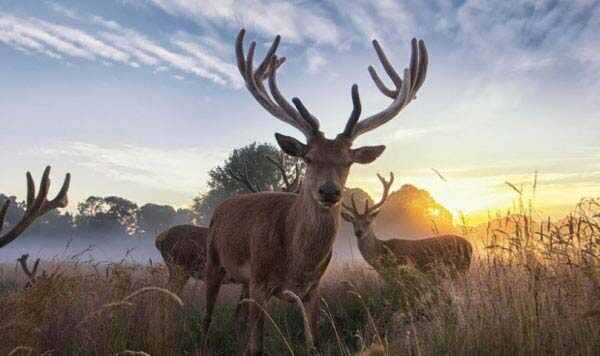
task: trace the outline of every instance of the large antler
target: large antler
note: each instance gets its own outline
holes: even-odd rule
[[[389,89],[383,82],[373,67],[369,65],[368,70],[377,88],[386,96],[394,100],[385,110],[359,121],[357,115],[352,115],[349,119],[343,134],[352,140],[359,136],[384,124],[392,119],[414,99],[416,98],[416,94],[424,82],[426,76],[428,64],[428,54],[424,42],[413,38],[411,42],[411,54],[410,65],[408,69],[404,69],[403,80],[388,60],[383,50],[377,41],[373,39],[373,45],[380,61],[386,72],[394,84],[395,89]],[[356,100],[353,87],[353,101],[358,101],[358,93],[356,89]]]
[[[354,198],[354,194],[351,195],[351,207],[344,203],[342,203],[343,207],[355,216],[366,216],[371,214],[374,212],[379,210],[386,200],[389,194],[390,189],[394,181],[394,174],[390,171],[390,180],[386,181],[379,173],[377,176],[384,188],[380,201],[371,207],[369,207],[369,200],[365,198],[365,206],[363,214],[359,212]]]
[[[290,178],[288,177],[288,173],[285,166],[286,162],[286,158],[284,153],[280,153],[278,160],[270,156],[265,156],[267,160],[275,166],[281,173],[284,185],[283,191],[288,192],[298,192],[299,188],[301,184],[301,168],[299,162],[295,163],[293,179],[290,182]]]
[[[247,56],[244,55],[244,48],[243,44],[245,32],[243,28],[239,33],[236,40],[236,52],[238,68],[245,82],[247,88],[254,97],[267,111],[280,120],[298,129],[309,139],[319,133],[319,121],[312,115],[308,111],[303,104],[300,99],[296,98],[291,99],[296,109],[283,97],[277,85],[276,78],[276,71],[285,61],[285,57],[278,58],[275,53],[280,42],[281,38],[278,34],[273,42],[265,57],[256,70],[253,69],[253,59],[256,46],[256,42],[252,42],[249,48]],[[268,79],[269,83],[270,95],[265,88],[264,81]]]
[[[35,194],[35,184],[29,171],[26,175],[27,181],[27,206],[24,217],[10,230],[5,234],[1,235],[4,219],[11,202],[8,199],[0,211],[0,248],[5,246],[17,238],[21,234],[39,217],[56,208],[65,208],[68,204],[68,199],[67,195],[70,183],[70,174],[67,173],[62,187],[57,196],[52,200],[47,200],[47,196],[50,188],[50,167],[48,166],[44,171],[37,197]]]

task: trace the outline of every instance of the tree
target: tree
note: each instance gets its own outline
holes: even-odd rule
[[[12,226],[22,219],[25,213],[25,205],[17,201],[17,197],[13,196],[8,196],[0,193],[0,206],[3,206],[7,200],[11,200],[11,208],[7,211],[4,223],[7,224],[7,228]]]
[[[279,168],[265,157],[278,157],[282,152],[270,144],[265,143],[261,144],[253,143],[252,144],[233,150],[223,164],[214,168],[209,172],[208,191],[195,198],[192,209],[196,215],[198,223],[208,224],[215,208],[224,200],[237,194],[249,193],[249,183],[255,191],[278,190],[283,186],[283,176]],[[295,166],[299,161],[295,159],[284,160],[284,168],[287,174],[294,172]],[[233,177],[243,177],[247,182],[240,180]]]
[[[136,204],[124,198],[113,196],[102,198],[103,197],[90,196],[83,202],[78,204],[78,214],[75,220],[75,224],[81,233],[96,235],[98,234],[103,235],[111,234],[120,235],[132,235],[135,231],[137,227],[137,214],[138,208]]]
[[[149,203],[142,206],[137,213],[137,231],[138,233],[155,235],[165,230],[173,224],[173,221],[177,213],[174,208],[168,205],[160,205]]]
[[[63,214],[56,210],[52,210],[37,219],[27,233],[37,236],[47,236],[58,237],[71,236],[74,231],[74,220],[72,214],[67,212]]]
[[[180,208],[178,209],[177,209],[176,213],[172,220],[172,225],[192,224],[195,220],[195,215],[193,209]]]
[[[417,237],[430,236],[436,232],[443,233],[450,233],[454,232],[453,218],[451,213],[444,207],[433,199],[433,197],[425,190],[420,189],[410,184],[405,184],[399,190],[391,194],[382,208],[375,223],[376,228],[395,237]]]

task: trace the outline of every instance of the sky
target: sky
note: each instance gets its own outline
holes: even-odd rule
[[[517,195],[505,182],[511,182],[532,196],[532,185],[537,171],[536,203],[541,214],[563,214],[582,197],[600,195],[600,1],[586,0],[555,1],[533,0],[484,1],[364,0],[350,1],[190,0],[0,0],[0,192],[25,196],[24,172],[30,170],[38,178],[46,164],[52,166],[55,187],[66,172],[72,172],[71,209],[88,196],[120,195],[140,204],[152,202],[182,207],[190,205],[193,197],[206,190],[207,171],[225,159],[232,149],[255,141],[274,143],[275,131],[301,138],[299,133],[272,117],[258,105],[244,87],[234,60],[234,39],[240,28],[247,28],[247,38],[256,39],[260,57],[278,33],[284,38],[278,52],[289,59],[278,72],[279,84],[286,97],[299,96],[320,121],[328,138],[340,133],[351,110],[350,85],[359,84],[365,117],[382,110],[390,103],[373,85],[367,71],[368,64],[381,68],[370,41],[378,38],[398,71],[408,65],[410,38],[424,39],[430,55],[429,73],[417,99],[387,125],[361,136],[355,146],[384,144],[388,147],[380,159],[371,164],[353,167],[347,184],[377,195],[381,190],[375,173],[393,171],[397,178],[396,188],[409,182],[427,190],[453,212],[475,217],[510,207]]]

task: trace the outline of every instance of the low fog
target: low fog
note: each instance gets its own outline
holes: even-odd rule
[[[25,254],[29,254],[31,260],[39,258],[44,261],[66,261],[99,264],[122,263],[135,263],[139,264],[162,263],[162,258],[155,246],[153,238],[141,238],[131,237],[127,238],[117,237],[108,239],[104,236],[92,238],[79,238],[75,237],[69,238],[62,238],[27,235],[16,240],[6,248],[0,250],[0,263],[5,264],[16,263],[18,258]],[[363,262],[363,261],[353,236],[345,234],[336,239],[334,252],[333,263]]]

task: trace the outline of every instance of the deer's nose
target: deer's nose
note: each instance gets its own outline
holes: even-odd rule
[[[332,203],[336,203],[340,200],[341,196],[341,191],[340,187],[336,183],[329,181],[324,184],[319,188],[319,192],[321,199],[325,202]]]

